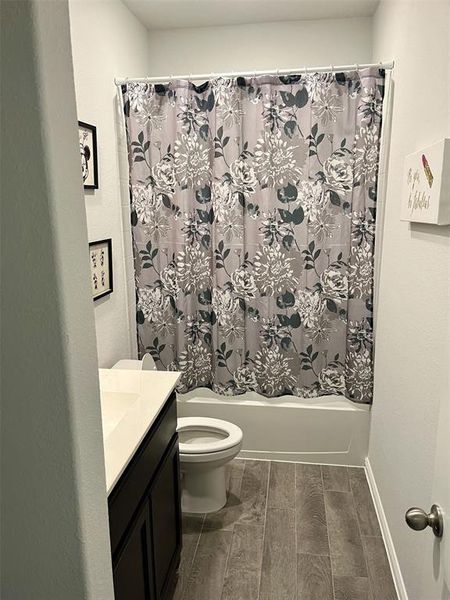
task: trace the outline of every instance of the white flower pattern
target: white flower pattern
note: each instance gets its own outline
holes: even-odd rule
[[[263,136],[257,140],[255,147],[255,168],[259,181],[262,185],[273,186],[273,187],[284,186],[291,182],[297,181],[301,176],[307,153],[307,145],[303,139],[299,139],[297,145],[293,145],[287,140],[283,138],[281,132],[272,133],[268,131],[264,131]]]
[[[209,148],[198,136],[181,133],[175,142],[174,154],[175,160],[175,170],[177,178],[181,186],[192,187],[198,186],[208,180],[210,176]]]

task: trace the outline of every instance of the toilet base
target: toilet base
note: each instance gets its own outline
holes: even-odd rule
[[[225,471],[225,467],[221,466],[210,469],[202,468],[198,469],[198,465],[192,465],[185,470],[182,468],[182,495],[181,504],[183,512],[198,514],[199,513],[209,513],[218,511],[226,504],[227,496]]]

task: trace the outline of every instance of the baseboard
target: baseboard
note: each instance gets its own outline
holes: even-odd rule
[[[408,600],[408,597],[398,560],[386,517],[379,492],[376,483],[369,459],[365,458],[365,469],[368,483],[378,518],[392,574],[397,593],[399,600]]]

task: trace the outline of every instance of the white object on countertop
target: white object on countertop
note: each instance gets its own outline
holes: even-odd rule
[[[225,465],[235,457],[241,449],[243,436],[242,430],[234,424],[222,420],[202,417],[178,418],[178,427],[180,460],[181,470],[183,474],[182,487],[182,511],[190,513],[207,513],[214,512],[222,508],[226,502],[226,488]]]
[[[132,359],[122,359],[115,363],[112,368],[115,369],[138,370],[157,370],[155,362],[152,356],[148,353],[145,353],[142,360]]]
[[[105,461],[107,491],[108,495],[115,485],[152,425],[175,387],[181,373],[170,371],[151,371],[115,369],[99,369],[100,392]]]

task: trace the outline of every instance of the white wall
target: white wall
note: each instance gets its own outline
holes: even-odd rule
[[[1,236],[2,282],[1,389],[2,407],[1,432],[1,597],[7,600],[112,600],[113,594],[94,323],[90,286],[86,220],[81,182],[67,1],[51,2],[12,0],[2,3],[1,55],[9,58],[2,63],[2,87],[8,94],[2,101],[2,195]]]
[[[85,190],[85,201],[87,217],[89,241],[112,237],[113,250],[114,292],[94,303],[99,363],[100,367],[109,367],[122,358],[133,358],[136,354],[136,337],[133,270],[129,218],[128,172],[122,117],[119,112],[114,77],[134,74],[145,75],[149,69],[148,31],[119,0],[69,0],[73,60],[78,119],[96,125],[98,142],[99,190]]]
[[[408,529],[404,522],[405,509],[415,505],[428,509],[436,499],[433,495],[433,472],[440,405],[450,402],[448,378],[449,366],[449,322],[450,227],[410,224],[399,220],[403,162],[405,156],[450,134],[450,48],[449,44],[450,5],[448,1],[404,1],[384,0],[377,11],[374,21],[374,61],[395,59],[393,112],[380,285],[375,366],[375,388],[369,457],[384,507],[410,600],[438,600],[450,598],[442,583],[442,572],[438,573],[439,551],[430,532],[416,533]],[[449,472],[440,475],[449,480]]]
[[[156,75],[253,70],[293,68],[306,65],[310,66],[371,62],[371,18],[357,18],[252,24],[237,26],[212,27],[149,31],[150,61],[150,74]],[[131,74],[135,76],[142,74],[135,72]]]

